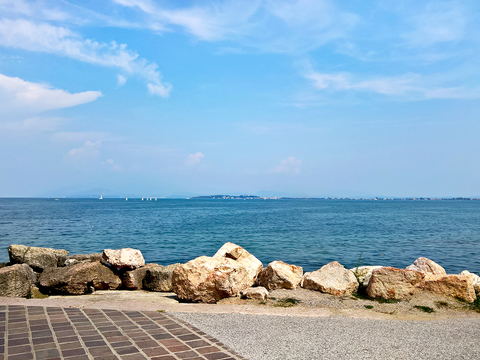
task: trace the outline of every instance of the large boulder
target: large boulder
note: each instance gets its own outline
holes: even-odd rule
[[[244,266],[248,273],[249,278],[255,281],[258,275],[263,268],[262,263],[254,256],[242,247],[237,245],[233,243],[227,242],[221,247],[213,257],[216,258],[227,258],[235,260],[238,263]]]
[[[354,268],[350,269],[354,274],[358,280],[359,284],[365,288],[367,287],[371,277],[373,270],[376,269],[383,267],[381,266],[361,266]]]
[[[102,254],[102,259],[111,266],[118,269],[132,270],[141,267],[145,265],[145,261],[142,254],[140,250],[128,248],[124,248],[122,249],[113,250],[111,249],[105,249]]]
[[[303,275],[303,268],[295,265],[290,265],[281,261],[273,261],[265,268],[259,273],[256,283],[259,285],[264,287],[269,290],[284,288],[287,289],[295,289],[299,285]]]
[[[30,266],[26,264],[16,264],[11,266],[7,266],[0,269],[0,296],[5,297],[26,297],[31,291],[31,290],[35,285],[36,279],[36,275]]]
[[[420,286],[422,286],[425,276],[423,273],[413,270],[408,270],[398,269],[391,267],[381,267],[383,268],[374,269],[372,272],[371,278],[367,287],[366,292],[368,296],[373,298],[394,299],[404,299],[415,293]]]
[[[269,292],[268,291],[265,287],[259,286],[257,287],[253,287],[246,289],[241,292],[242,296],[248,299],[261,300],[266,300],[268,297]]]
[[[470,303],[474,302],[476,296],[474,288],[470,280],[467,276],[461,275],[448,275],[446,276],[439,276],[435,278],[426,279],[424,284],[423,289],[429,291],[446,296],[450,296],[464,300]]]
[[[116,289],[121,286],[122,282],[119,276],[112,271],[109,267],[104,265],[100,262],[82,262],[68,267],[48,268],[40,275],[39,282],[41,288],[53,293],[68,294],[76,295],[88,293],[93,289],[98,290]]]
[[[173,272],[177,266],[181,265],[180,263],[176,263],[167,266],[163,266],[155,264],[151,264],[146,270],[145,275],[143,281],[143,288],[147,290],[161,292],[169,292],[173,290],[172,279]]]
[[[263,267],[262,263],[250,253],[238,245],[231,243],[225,243],[217,252],[213,257],[202,256],[180,265],[175,268],[172,275],[172,282],[173,290],[181,300],[213,303],[223,298],[236,296],[243,290],[253,285],[259,273]]]
[[[353,271],[346,269],[338,262],[335,261],[323,266],[323,267],[316,271],[306,274],[303,279],[303,288],[308,289],[315,290],[338,296],[351,295],[352,293],[357,291],[359,285]]]
[[[465,270],[460,273],[460,274],[465,276],[469,279],[471,283],[474,288],[475,292],[480,292],[480,276],[477,275],[469,272],[468,270]]]
[[[21,245],[10,245],[8,249],[9,256],[11,264],[22,264],[24,263],[28,265],[37,272],[42,272],[45,268],[56,267],[59,260],[59,258],[68,256],[68,251],[48,248],[32,247]]]
[[[214,303],[226,297],[236,296],[243,290],[252,286],[254,281],[244,265],[230,258],[201,256],[177,267],[173,272],[172,279],[173,290],[181,300],[195,302]]]
[[[418,271],[425,274],[426,279],[433,277],[439,276],[443,276],[447,275],[445,269],[434,261],[424,257],[420,257],[415,260],[413,264],[407,267],[406,270],[413,270]]]

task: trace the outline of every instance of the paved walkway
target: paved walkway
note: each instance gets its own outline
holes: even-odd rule
[[[206,360],[229,359],[246,360],[212,337],[173,316],[158,312],[146,311],[125,311],[13,305],[0,306],[0,360],[20,360],[73,359],[77,360],[90,359],[112,360],[117,359],[127,360],[148,359],[169,360],[173,359]]]

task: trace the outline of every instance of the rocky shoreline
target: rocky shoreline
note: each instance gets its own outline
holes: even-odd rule
[[[180,301],[200,303],[234,303],[242,298],[266,304],[273,298],[271,294],[280,291],[286,293],[297,293],[301,289],[304,294],[324,293],[339,299],[353,298],[378,300],[392,302],[430,294],[466,303],[478,303],[477,297],[480,290],[480,277],[467,271],[457,274],[447,274],[440,265],[429,259],[420,257],[404,270],[386,266],[361,266],[348,270],[337,262],[332,262],[313,272],[304,273],[301,267],[278,261],[271,262],[265,269],[257,258],[241,247],[232,243],[225,243],[213,257],[201,256],[186,263],[163,266],[156,264],[146,264],[140,251],[128,248],[115,250],[107,249],[102,253],[71,255],[65,250],[11,245],[8,249],[10,262],[0,265],[0,296],[7,297],[41,298],[51,295],[80,295],[92,293],[98,290],[146,290],[152,292],[174,292]]]

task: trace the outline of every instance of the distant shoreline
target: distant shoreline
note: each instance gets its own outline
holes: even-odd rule
[[[336,201],[340,200],[363,201],[480,201],[480,197],[448,197],[443,198],[431,197],[275,197],[266,197],[251,195],[212,195],[188,197],[147,197],[143,198],[139,197],[131,197],[109,196],[105,195],[101,199],[97,196],[76,197],[69,197],[65,196],[53,197],[0,197],[0,199],[35,199],[58,200],[63,199],[76,200],[90,200],[94,199],[101,200],[107,200],[148,201],[167,200],[250,200],[307,200]]]
[[[362,200],[385,201],[391,200],[410,201],[443,201],[450,200],[471,201],[480,200],[480,198],[466,198],[462,197],[450,198],[441,198],[421,197],[401,198],[379,197],[368,198],[366,197],[328,197],[324,198],[318,197],[265,197],[250,195],[241,195],[237,196],[233,195],[210,195],[206,196],[195,196],[188,199],[222,199],[231,200],[229,199],[238,200]]]

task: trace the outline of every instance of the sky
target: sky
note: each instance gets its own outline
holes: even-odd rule
[[[385,0],[379,1],[275,0],[187,1],[136,0],[0,0],[0,197],[74,196],[80,194],[163,197],[220,194],[255,194],[265,196],[358,196],[421,197],[480,196],[480,3],[476,0],[435,1]]]

